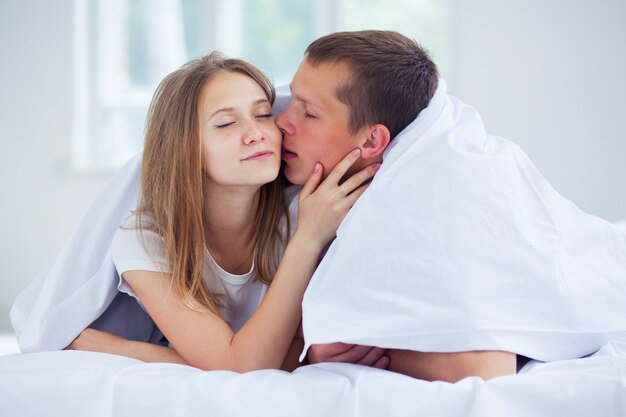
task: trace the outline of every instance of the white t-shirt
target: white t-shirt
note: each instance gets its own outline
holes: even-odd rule
[[[234,332],[238,331],[256,310],[267,290],[267,285],[257,280],[253,261],[250,271],[242,275],[233,274],[226,271],[218,265],[209,251],[205,248],[205,259],[203,271],[203,280],[208,289],[212,292],[224,295],[224,306],[221,311]],[[111,250],[113,261],[120,277],[118,290],[128,294],[141,302],[135,293],[122,276],[125,271],[138,270],[170,273],[171,269],[164,255],[161,236],[154,232],[147,230],[143,230],[143,243],[140,238],[138,232],[134,227],[136,218],[131,213],[122,228],[118,229],[113,239]],[[295,229],[297,214],[297,204],[290,204],[289,209],[291,220],[291,231]],[[279,242],[277,251],[278,261],[282,257],[284,246]],[[298,190],[290,187],[287,192],[287,198],[291,198]],[[284,218],[279,225],[283,231],[286,226]],[[148,253],[144,247],[145,243]]]

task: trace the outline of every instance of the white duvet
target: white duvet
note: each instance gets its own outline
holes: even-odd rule
[[[0,416],[13,417],[43,416],[52,417],[85,416],[93,417],[184,416],[306,417],[335,416],[384,417],[401,416],[457,417],[462,416],[491,417],[546,416],[587,417],[591,416],[618,417],[626,415],[626,344],[614,343],[606,346],[592,357],[544,364],[535,362],[528,364],[521,373],[484,382],[478,378],[467,378],[455,384],[421,381],[398,374],[350,364],[322,364],[300,368],[292,374],[273,370],[239,374],[223,371],[204,371],[181,365],[144,363],[128,358],[98,353],[70,351],[25,354],[0,357]]]
[[[611,223],[583,212],[551,187],[519,147],[505,139],[487,135],[477,110],[446,94],[443,80],[426,110],[394,140],[385,153],[383,163],[371,185],[348,214],[307,289],[303,304],[303,325],[306,344],[342,342],[421,351],[449,352],[479,350],[505,350],[545,361],[581,357],[596,351],[609,340],[626,340],[626,237]]]
[[[132,158],[99,193],[55,259],[39,273],[31,283],[18,295],[11,309],[11,320],[21,352],[32,352],[63,349],[73,341],[81,331],[102,315],[118,293],[117,287],[119,278],[110,254],[111,242],[116,231],[131,211],[136,208],[140,185],[141,158],[141,153]],[[127,317],[122,317],[121,321],[129,320],[133,324],[137,324]],[[123,327],[126,323],[119,323],[117,327]]]

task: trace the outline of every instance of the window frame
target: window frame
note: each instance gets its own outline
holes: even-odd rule
[[[145,115],[155,87],[133,89],[127,62],[129,37],[127,21],[130,0],[74,0],[74,109],[73,136],[71,158],[73,170],[80,173],[111,174],[135,153],[128,150],[135,147],[132,141],[143,140],[143,133],[138,139],[131,134],[130,117],[132,111],[141,111]],[[241,56],[244,49],[243,35],[239,29],[245,20],[244,0],[200,0],[202,13],[209,20],[201,26],[202,32],[198,44],[205,51],[218,49],[230,56]],[[347,6],[350,0],[320,0],[315,3],[314,37],[340,30],[347,30],[349,14]],[[116,112],[122,118],[127,117],[125,128],[127,138],[106,137],[116,127],[104,118]],[[112,147],[111,155],[101,151],[108,146]],[[159,0],[163,2],[181,2],[185,0]]]

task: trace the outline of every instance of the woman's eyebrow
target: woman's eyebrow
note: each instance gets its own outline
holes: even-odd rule
[[[214,117],[216,115],[223,112],[230,112],[235,110],[235,108],[231,107],[226,107],[228,108],[223,108],[219,109],[212,113],[209,117],[209,119]]]
[[[225,107],[227,108],[222,108],[217,110],[210,115],[209,119],[213,117],[217,114],[223,112],[231,112],[237,110],[233,107]],[[253,102],[253,105],[259,105],[257,104],[268,103],[269,105],[269,100],[266,98],[262,98]]]
[[[264,103],[268,103],[269,105],[269,100],[267,98],[264,98],[256,100],[253,104],[255,105]]]

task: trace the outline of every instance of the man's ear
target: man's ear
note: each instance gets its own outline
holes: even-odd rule
[[[376,124],[369,127],[365,132],[367,136],[361,146],[362,151],[361,156],[365,159],[376,157],[382,154],[390,142],[390,133],[387,127],[382,124]]]

